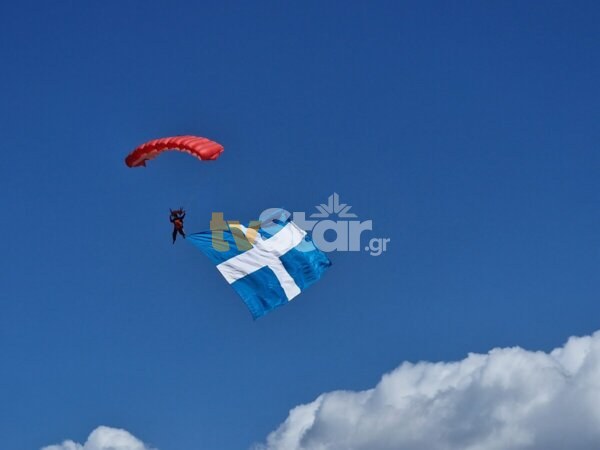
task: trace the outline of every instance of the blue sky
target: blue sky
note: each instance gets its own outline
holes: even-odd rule
[[[295,405],[309,402],[326,390],[368,388],[402,361],[453,360],[500,345],[550,350],[571,335],[584,335],[599,329],[600,159],[600,57],[598,52],[600,8],[596,2],[328,2],[90,2],[5,2],[0,9],[1,58],[0,91],[2,241],[0,339],[0,431],[5,449],[31,450],[69,437],[80,442],[99,424],[125,428],[162,450],[239,449],[264,439]],[[207,259],[184,241],[171,246],[168,208],[182,205],[188,209],[187,231],[207,229],[211,211],[224,211],[226,219],[253,220],[268,206],[308,212],[336,191],[362,219],[373,219],[373,236],[392,238],[388,252],[378,257],[345,253],[330,255],[334,264],[323,280],[289,305],[256,322]],[[219,162],[204,165],[182,154],[167,154],[144,169],[127,169],[122,158],[144,140],[172,134],[199,134],[220,141],[226,148]]]

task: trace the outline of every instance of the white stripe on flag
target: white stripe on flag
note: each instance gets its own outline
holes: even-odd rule
[[[288,222],[282,229],[273,236],[268,239],[263,239],[258,236],[253,248],[217,265],[217,268],[230,284],[264,267],[269,267],[274,273],[282,287],[289,301],[297,296],[301,291],[291,276],[286,270],[279,258],[281,256],[301,243],[307,233],[292,222]]]

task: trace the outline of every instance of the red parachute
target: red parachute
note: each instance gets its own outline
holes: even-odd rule
[[[189,136],[183,136],[167,137],[146,142],[135,149],[126,157],[125,162],[128,167],[134,167],[145,166],[147,161],[154,158],[164,151],[175,150],[185,152],[201,160],[214,160],[218,158],[223,150],[223,145],[203,137]]]

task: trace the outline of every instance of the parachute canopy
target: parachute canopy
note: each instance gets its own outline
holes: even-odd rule
[[[135,149],[126,157],[125,162],[128,167],[134,167],[145,166],[147,161],[156,157],[164,151],[175,150],[185,152],[201,160],[216,160],[223,151],[223,145],[203,137],[193,136],[187,136],[183,136],[167,137],[146,142]]]

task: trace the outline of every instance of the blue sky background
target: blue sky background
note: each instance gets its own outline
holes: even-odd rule
[[[162,450],[239,449],[261,440],[285,418],[289,409],[331,389],[366,389],[403,360],[453,360],[494,347],[515,345],[547,351],[570,337],[600,329],[600,152],[600,52],[600,8],[596,2],[236,2],[145,2],[4,2],[0,8],[0,71],[1,191],[0,433],[3,449],[29,450],[70,438],[81,442],[99,424],[122,427]],[[211,211],[223,211],[227,219],[252,220],[267,206],[309,212],[335,191],[363,219],[374,220],[373,237],[391,237],[389,252],[376,258],[365,254],[331,254],[334,265],[323,280],[289,305],[254,323],[240,300],[205,257],[187,243],[171,246],[168,208],[182,205],[188,209],[187,232],[207,229]],[[122,158],[144,140],[172,134],[200,134],[225,144],[220,161],[204,165],[183,154],[167,154],[144,169],[127,169]]]

